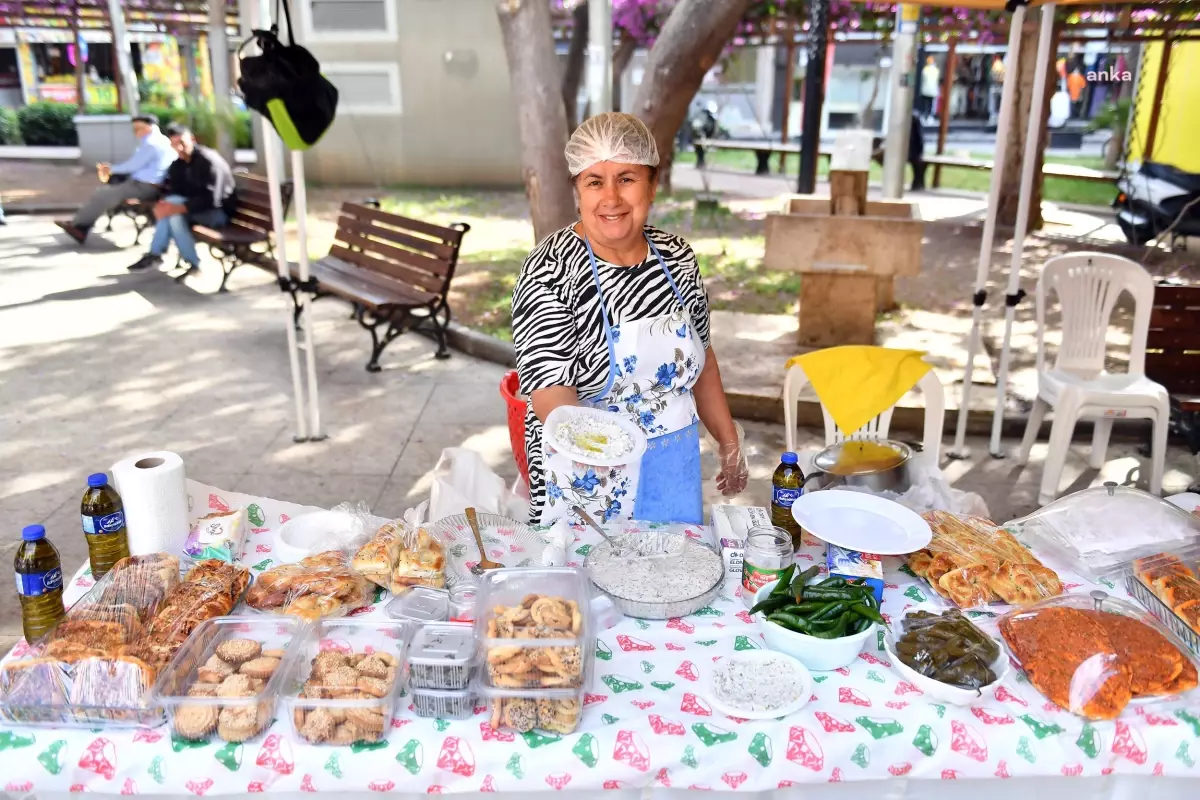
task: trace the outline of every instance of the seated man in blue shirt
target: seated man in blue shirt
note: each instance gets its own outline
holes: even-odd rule
[[[70,221],[58,221],[57,225],[80,244],[84,242],[90,229],[99,217],[115,209],[130,199],[149,201],[157,198],[168,167],[176,160],[176,154],[168,138],[159,131],[157,118],[151,115],[133,117],[132,125],[139,144],[130,158],[116,165],[97,164],[98,177],[107,184],[94,192]]]

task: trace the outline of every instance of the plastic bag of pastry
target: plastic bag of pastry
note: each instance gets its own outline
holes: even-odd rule
[[[1039,602],[1028,608],[1010,611],[998,621],[1001,634],[1033,685],[1055,704],[1093,721],[1117,718],[1133,700],[1176,696],[1197,687],[1197,663],[1178,639],[1139,607],[1095,591],[1089,595],[1067,595]]]
[[[168,592],[143,634],[137,641],[121,650],[121,654],[136,658],[156,669],[160,669],[167,664],[195,628],[204,621],[229,614],[237,603],[250,581],[250,570],[240,565],[212,559],[197,562],[184,579]]]
[[[350,556],[339,550],[331,550],[305,558],[298,562],[269,569],[258,576],[246,596],[246,604],[259,611],[293,615],[309,621],[324,617],[342,616],[359,607],[370,604],[372,597],[370,583],[352,567]]]
[[[995,603],[1024,606],[1062,593],[1062,584],[1055,572],[1041,563],[1034,555],[1010,534],[986,519],[952,514],[944,511],[931,511],[921,515],[930,525],[933,535],[927,548],[908,555],[908,567],[916,575],[926,580],[933,591],[957,607],[964,609],[981,609]]]
[[[241,554],[248,527],[248,516],[246,508],[242,507],[229,511],[217,511],[200,518],[193,522],[184,546],[185,554],[196,559],[216,559],[228,562],[236,561]]]
[[[1062,561],[1064,566],[1093,581],[1104,578],[1119,580],[1130,571],[1135,560],[1142,560],[1143,570],[1154,566],[1148,559],[1159,553],[1172,553],[1183,559],[1193,561],[1200,556],[1200,519],[1165,500],[1140,490],[1109,483],[1104,486],[1083,490],[1059,499],[1028,516],[1008,522],[1004,527],[1032,546]]]
[[[371,540],[358,550],[353,559],[352,566],[374,583],[397,593],[409,587],[418,585],[444,589],[446,584],[444,547],[422,522],[426,503],[419,506],[405,513],[404,518],[390,521],[379,528]]]

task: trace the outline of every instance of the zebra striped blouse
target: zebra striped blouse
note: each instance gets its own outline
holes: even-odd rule
[[[557,386],[574,386],[582,398],[595,397],[607,384],[610,365],[601,310],[584,241],[568,226],[546,237],[527,257],[515,286],[512,301],[513,331],[521,393],[529,396],[536,390]],[[672,288],[649,248],[642,264],[627,268],[596,259],[604,294],[604,310],[611,324],[620,324],[671,313],[678,306]],[[680,292],[706,349],[709,345],[709,315],[708,300],[695,255],[689,245],[679,237],[647,225],[645,232],[660,252]],[[545,498],[542,458],[542,425],[529,406],[525,417],[525,444],[529,467],[532,521],[538,521]]]

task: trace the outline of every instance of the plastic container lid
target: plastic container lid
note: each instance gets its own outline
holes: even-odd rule
[[[398,595],[386,605],[386,610],[390,617],[420,622],[443,622],[448,619],[450,599],[448,591],[422,586],[413,586]]]
[[[798,458],[796,453],[788,451],[781,456],[781,463],[793,465],[798,463]]]
[[[22,531],[22,539],[25,541],[36,541],[44,538],[45,534],[45,527],[39,524],[25,526]]]
[[[410,664],[450,665],[467,664],[472,661],[475,651],[475,639],[473,627],[463,625],[440,624],[426,624],[419,629],[410,647],[408,658]]]
[[[95,473],[88,476],[87,481],[89,487],[96,488],[100,488],[106,486],[108,483],[108,476],[104,473]]]
[[[1092,580],[1118,577],[1130,571],[1136,559],[1142,569],[1154,567],[1156,558],[1166,559],[1169,552],[1187,561],[1200,555],[1200,519],[1161,498],[1139,490],[1108,483],[1103,486],[1080,491],[1062,498],[1027,516],[1008,522],[1003,526],[1031,545],[1035,551],[1046,550],[1064,561],[1077,573]]]

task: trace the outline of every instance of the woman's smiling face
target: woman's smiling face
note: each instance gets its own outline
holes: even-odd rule
[[[641,238],[657,189],[656,170],[647,166],[601,161],[585,169],[575,180],[582,229],[589,238],[604,247],[621,248]]]

